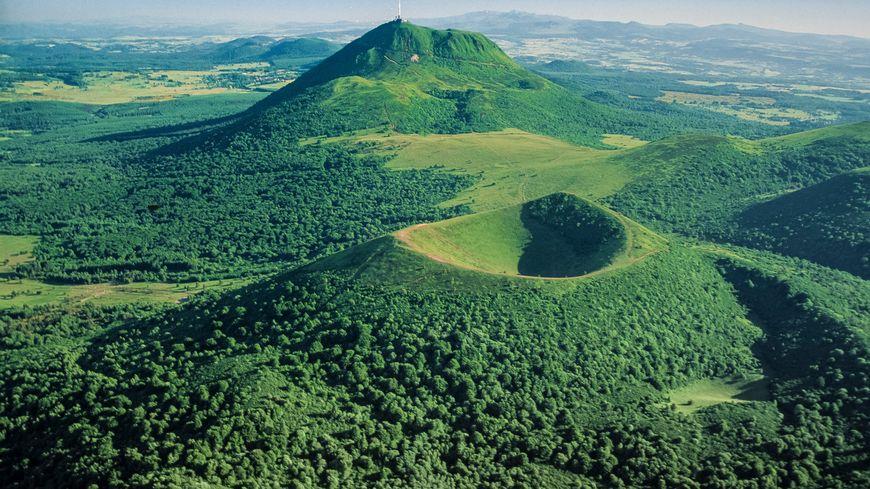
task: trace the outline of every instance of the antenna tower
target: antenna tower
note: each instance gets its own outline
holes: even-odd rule
[[[401,0],[398,0],[397,15],[396,20],[398,21],[402,21],[402,4]]]

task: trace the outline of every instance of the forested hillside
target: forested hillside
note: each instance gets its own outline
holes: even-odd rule
[[[7,319],[2,389],[4,479],[15,487],[71,478],[84,483],[133,485],[254,484],[501,487],[505,485],[568,487],[579,483],[628,486],[823,485],[840,481],[857,488],[867,479],[847,467],[866,463],[867,441],[860,430],[865,424],[866,347],[847,327],[812,304],[810,297],[742,263],[723,261],[724,279],[712,260],[682,246],[629,269],[588,281],[545,284],[460,271],[398,247],[387,237],[303,271],[284,275],[221,298],[205,298],[152,319],[119,321],[123,311],[71,317],[61,332],[30,316]],[[773,402],[723,404],[698,416],[678,413],[667,402],[667,390],[697,379],[749,376],[758,372],[770,361]],[[51,462],[34,467],[24,461],[47,455]],[[759,317],[750,324],[741,300]],[[822,341],[827,351],[803,350]],[[859,293],[867,295],[866,283],[853,283]]]
[[[383,167],[384,160],[338,146],[298,148],[291,154],[270,147],[238,156],[213,154],[198,158],[167,158],[121,168],[102,166],[84,175],[65,175],[66,167],[16,169],[14,178],[0,182],[0,195],[6,196],[0,215],[5,233],[44,235],[33,262],[21,268],[21,273],[54,281],[77,282],[128,280],[199,280],[271,271],[280,266],[294,266],[340,249],[348,243],[361,242],[416,222],[451,217],[462,209],[438,209],[434,206],[454,196],[468,182],[467,178],[428,171],[392,172]]]
[[[511,59],[494,43],[482,35],[453,30],[439,31],[404,23],[392,22],[379,27],[353,42],[291,84],[254,107],[245,122],[231,131],[238,138],[238,131],[260,138],[282,137],[286,134],[305,136],[339,135],[352,131],[377,128],[417,134],[478,132],[517,128],[590,146],[601,146],[601,135],[608,133],[627,134],[647,139],[662,136],[667,130],[660,117],[645,117],[590,101],[523,68]]]
[[[749,208],[740,215],[741,241],[748,245],[777,250],[786,254],[803,257],[832,267],[841,269],[870,280],[870,169],[863,168]]]
[[[754,142],[722,137],[688,136],[662,140],[620,156],[641,175],[607,200],[617,209],[660,229],[710,239],[731,241],[816,260],[820,263],[861,274],[867,256],[860,251],[867,247],[866,220],[861,218],[865,202],[861,195],[860,172],[848,176],[843,174],[865,166],[870,157],[870,123],[861,123]],[[778,213],[774,209],[799,199],[807,209],[808,216]],[[781,194],[819,184],[819,186],[800,191],[792,198],[785,196],[766,204],[764,202]],[[821,200],[826,194],[841,202],[837,208],[831,200]],[[827,222],[799,224],[804,218]],[[810,234],[799,236],[802,228]],[[784,227],[798,226],[793,232]]]

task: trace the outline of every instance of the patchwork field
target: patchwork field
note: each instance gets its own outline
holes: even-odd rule
[[[777,106],[777,101],[769,97],[746,96],[741,94],[717,95],[702,94],[689,92],[665,91],[657,100],[661,102],[699,107],[716,112],[734,116],[744,120],[756,122],[774,126],[788,126],[792,122],[823,121],[836,121],[839,117],[839,113],[819,110],[812,113],[799,109]]]
[[[264,90],[278,89],[294,77],[291,73],[278,74],[279,80],[275,79],[275,74],[268,74],[264,69],[269,66],[263,62],[232,65],[222,65],[206,71],[184,71],[178,70],[131,72],[118,71],[86,73],[81,86],[75,86],[56,80],[15,82],[11,89],[0,90],[0,102],[19,101],[57,101],[101,105],[135,102],[151,102],[169,100],[180,97],[248,91],[253,88]],[[242,88],[240,79],[252,84]]]

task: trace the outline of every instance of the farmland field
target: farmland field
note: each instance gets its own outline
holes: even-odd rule
[[[255,76],[262,76],[262,64],[217,65],[213,70],[193,71],[171,70],[138,72],[97,72],[84,74],[82,86],[69,85],[60,80],[16,82],[11,89],[0,90],[0,102],[21,101],[59,101],[95,105],[118,104],[134,102],[149,102],[170,100],[179,97],[243,92],[248,90],[220,84],[217,80],[223,75],[236,74]],[[275,89],[292,80],[293,75],[288,73],[283,81],[264,81],[262,85],[271,89]]]
[[[818,111],[813,114],[806,111],[787,107],[777,107],[776,99],[768,97],[747,96],[742,94],[714,95],[686,92],[665,91],[657,100],[664,103],[672,103],[700,107],[713,111],[737,117],[744,120],[777,126],[787,126],[792,122],[823,121],[834,120],[838,119],[838,114],[827,111]]]

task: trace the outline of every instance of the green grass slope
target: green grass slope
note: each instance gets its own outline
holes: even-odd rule
[[[439,223],[416,226],[396,234],[407,247],[439,262],[488,273],[533,277],[562,278],[583,276],[618,264],[623,264],[656,251],[662,241],[633,223],[589,202],[568,194],[554,194],[525,204],[485,213],[461,217]]]

